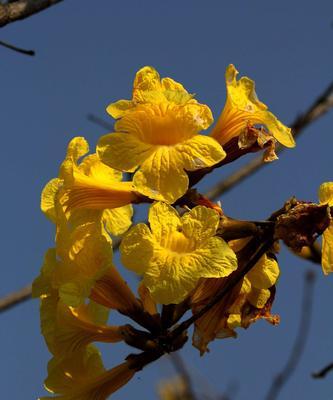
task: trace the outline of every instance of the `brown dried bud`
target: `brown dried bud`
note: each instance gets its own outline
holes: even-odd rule
[[[303,246],[311,246],[319,235],[321,235],[325,229],[329,226],[330,218],[329,207],[326,205],[320,205],[313,203],[300,202],[294,207],[293,207],[285,213],[277,217],[275,228],[275,237],[284,241],[285,244],[297,252],[301,250]]]

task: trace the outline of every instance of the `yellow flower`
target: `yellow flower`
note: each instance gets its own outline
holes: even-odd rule
[[[61,224],[58,228],[57,235],[57,244],[56,249],[50,249],[46,254],[40,276],[37,277],[33,285],[33,291],[34,297],[48,295],[53,288],[59,291],[59,296],[66,305],[77,307],[83,303],[85,298],[89,296],[90,292],[96,281],[102,277],[110,268],[114,268],[112,262],[112,242],[109,236],[106,232],[101,222],[91,222],[80,225],[72,230],[65,224]]]
[[[181,302],[195,286],[198,280],[203,277],[225,277],[237,268],[237,262],[235,254],[223,240],[215,235],[219,222],[219,216],[214,210],[201,206],[197,206],[189,212],[180,217],[175,209],[165,203],[157,202],[150,207],[148,220],[151,228],[141,223],[132,228],[125,236],[120,246],[122,263],[128,268],[143,275],[143,283],[149,290],[153,299],[158,303],[167,304]]]
[[[109,232],[116,235],[121,234],[128,229],[131,223],[131,219],[133,211],[130,203],[136,201],[137,197],[134,192],[133,184],[130,182],[121,182],[122,176],[121,172],[115,170],[107,166],[100,161],[96,154],[86,156],[80,164],[78,164],[79,159],[85,155],[89,150],[88,144],[84,138],[80,137],[76,137],[69,143],[66,157],[61,166],[59,178],[52,179],[45,187],[42,193],[41,202],[41,209],[52,221],[56,223],[59,217],[59,207],[56,206],[58,201],[69,218],[76,218],[77,214],[96,219],[101,218]],[[90,210],[90,215],[86,212]]]
[[[130,367],[130,363],[127,361],[109,370],[105,370],[99,352],[92,344],[87,347],[78,351],[69,358],[62,359],[56,358],[51,359],[48,365],[48,376],[45,382],[45,387],[48,391],[57,395],[53,397],[43,397],[38,400],[56,399],[63,400],[105,400],[112,394],[128,382],[134,375],[136,371]]]
[[[247,77],[243,77],[239,80],[236,79],[238,72],[232,64],[227,67],[225,76],[226,80],[227,94],[227,99],[223,110],[216,124],[210,135],[217,140],[222,145],[228,143],[232,138],[237,137],[242,133],[250,126],[263,126],[268,130],[268,135],[272,136],[283,145],[287,147],[294,147],[295,143],[290,129],[284,125],[268,110],[267,106],[258,99],[255,90],[255,83]]]
[[[59,298],[55,291],[51,295],[41,297],[40,317],[41,319],[41,330],[49,349],[51,353],[59,358],[63,357],[67,357],[93,342],[100,342],[113,343],[121,341],[124,339],[122,332],[124,327],[120,326],[106,326],[109,310],[91,301],[87,304],[83,304],[76,308],[65,305]]]
[[[143,67],[136,75],[133,90],[133,100],[121,100],[110,105],[106,110],[115,118],[120,118],[115,125],[116,132],[106,135],[101,138],[97,147],[97,151],[102,161],[114,168],[122,171],[135,172],[133,182],[137,191],[150,198],[172,203],[182,196],[188,188],[189,180],[186,171],[192,171],[212,166],[220,161],[226,156],[222,148],[213,138],[197,134],[202,130],[207,129],[213,121],[210,109],[205,105],[199,103],[186,91],[182,85],[169,78],[160,79],[158,72],[151,67]]]
[[[328,228],[324,231],[322,241],[322,266],[324,274],[326,275],[333,272],[333,223],[331,222]],[[331,208],[333,205],[333,182],[326,182],[321,185],[319,189],[319,196],[320,204],[328,204]]]
[[[279,268],[277,263],[274,259],[264,255],[240,283],[225,296],[223,300],[210,309],[205,315],[196,321],[193,337],[193,346],[200,350],[201,355],[208,351],[208,343],[216,338],[237,337],[235,330],[237,327],[248,328],[250,324],[261,318],[265,319],[269,322],[275,325],[279,321],[278,317],[270,314],[270,310],[274,299],[275,285],[279,276]],[[190,298],[193,315],[195,314],[217,294],[223,289],[229,278],[222,278],[220,279],[202,279],[192,293]],[[231,244],[233,248],[241,244],[245,244],[247,240],[238,240]]]

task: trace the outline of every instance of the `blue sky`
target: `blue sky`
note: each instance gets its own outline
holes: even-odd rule
[[[97,1],[66,1],[26,20],[9,25],[1,30],[0,39],[37,51],[36,57],[30,58],[0,47],[2,155],[0,159],[1,188],[1,296],[30,282],[38,274],[44,252],[53,242],[53,228],[39,210],[40,191],[45,183],[56,175],[70,137],[78,135],[87,137],[93,148],[99,136],[107,132],[87,120],[87,113],[93,113],[108,120],[104,109],[109,103],[121,98],[129,98],[135,72],[144,65],[153,65],[164,76],[170,76],[179,81],[202,102],[209,105],[217,118],[225,99],[224,72],[228,63],[234,63],[239,71],[256,81],[258,95],[283,122],[289,123],[313,101],[333,78],[333,4],[331,0],[316,2],[308,0],[269,2],[260,0],[227,2],[219,0],[145,1],[126,0],[116,2],[104,0]],[[333,299],[333,277],[323,277],[320,268],[301,261],[282,248],[279,258],[282,274],[279,282],[274,312],[281,315],[281,325],[275,328],[261,322],[240,334],[237,340],[217,340],[210,346],[211,352],[202,358],[189,344],[182,352],[196,381],[208,384],[216,391],[223,392],[230,382],[236,382],[239,388],[233,400],[260,399],[264,397],[273,376],[285,362],[294,340],[299,321],[304,271],[309,268],[318,271],[313,316],[309,341],[300,366],[281,394],[280,399],[300,398],[304,400],[332,398],[333,388],[332,375],[321,381],[314,381],[309,374],[333,359],[333,328],[331,304]],[[286,151],[278,161],[253,176],[221,198],[225,211],[236,218],[263,219],[292,195],[305,200],[316,200],[318,187],[322,181],[332,180],[333,111],[309,127],[298,141],[295,149]],[[46,364],[49,356],[39,332],[38,301],[29,301],[0,316],[1,359],[0,363],[2,398],[31,400],[43,393],[42,382],[46,374]],[[155,399],[156,381],[173,373],[167,360],[162,360],[137,375],[132,382],[112,397],[116,400],[138,398]],[[124,346],[103,346],[105,365],[110,366],[119,363],[128,352]],[[200,187],[206,189],[243,164],[243,160],[213,173]]]

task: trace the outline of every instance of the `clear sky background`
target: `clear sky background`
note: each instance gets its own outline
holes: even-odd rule
[[[283,122],[289,123],[313,101],[333,78],[333,0],[253,1],[194,0],[144,1],[135,0],[111,1],[65,0],[64,2],[24,21],[19,21],[1,29],[0,39],[36,50],[36,57],[30,58],[0,47],[1,156],[0,161],[1,187],[1,273],[0,296],[28,284],[38,274],[45,250],[53,245],[54,228],[39,211],[40,191],[45,183],[56,175],[70,138],[77,135],[86,136],[93,148],[99,136],[107,132],[87,120],[87,114],[92,113],[113,121],[106,115],[105,107],[111,102],[121,98],[130,98],[133,79],[136,71],[144,65],[152,65],[164,76],[169,76],[179,81],[202,102],[209,105],[217,118],[225,100],[224,70],[229,63],[234,63],[239,71],[256,81],[258,95]],[[210,345],[211,352],[202,358],[189,344],[182,352],[196,381],[206,391],[222,392],[234,382],[239,387],[232,400],[264,399],[273,376],[284,365],[294,341],[299,322],[304,270],[311,269],[318,271],[313,315],[309,340],[300,366],[281,394],[280,399],[331,399],[333,392],[333,373],[324,380],[313,380],[309,374],[333,360],[333,324],[332,319],[333,277],[323,277],[319,267],[301,261],[282,248],[279,258],[282,273],[273,310],[281,316],[281,326],[273,327],[262,321],[240,333],[237,340],[217,340]],[[331,112],[309,127],[298,141],[295,149],[286,151],[277,162],[262,170],[221,198],[226,213],[237,218],[263,219],[293,195],[305,200],[317,200],[317,189],[323,181],[332,180],[333,116]],[[1,399],[30,400],[44,393],[42,385],[49,355],[39,331],[38,301],[34,299],[0,315],[0,338],[1,348],[0,367]],[[113,396],[114,400],[135,399],[156,400],[156,382],[174,372],[164,358],[138,374],[128,385]],[[128,351],[121,345],[103,346],[105,365],[110,366],[120,363]],[[202,187],[206,189],[241,165],[244,160],[212,173]]]

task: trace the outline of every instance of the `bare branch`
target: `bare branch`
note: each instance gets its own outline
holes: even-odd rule
[[[309,332],[312,314],[312,310],[314,295],[315,274],[311,271],[307,271],[305,274],[304,288],[300,323],[298,333],[286,364],[279,374],[275,377],[273,381],[266,397],[266,400],[276,400],[283,387],[291,377],[298,365],[305,348]]]
[[[102,118],[99,117],[94,114],[88,114],[87,117],[88,120],[93,123],[97,125],[106,130],[111,131],[113,130],[113,125],[107,121]]]
[[[31,288],[32,288],[31,284],[23,288],[6,296],[1,299],[0,300],[0,312],[8,309],[16,305],[21,302],[22,302],[31,298]]]
[[[299,136],[307,126],[314,122],[330,110],[333,106],[333,81],[309,108],[308,110],[298,117],[295,120],[291,125],[291,128],[295,137]],[[205,195],[207,197],[211,199],[217,198],[232,188],[240,182],[255,172],[260,168],[268,164],[262,162],[262,156],[258,156],[234,173],[230,175],[225,179],[211,188]],[[276,153],[279,154],[286,148],[280,145],[276,147]]]
[[[312,377],[316,379],[325,378],[328,373],[333,370],[333,363],[330,363],[319,371],[312,374]]]
[[[45,9],[64,0],[20,0],[12,2],[5,4],[0,4],[0,27],[3,27],[8,24],[19,20],[27,18]]]
[[[6,42],[0,40],[0,45],[7,48],[19,53],[30,56],[34,56],[35,55],[35,51],[33,50],[28,50],[21,48],[18,47],[10,44]]]

